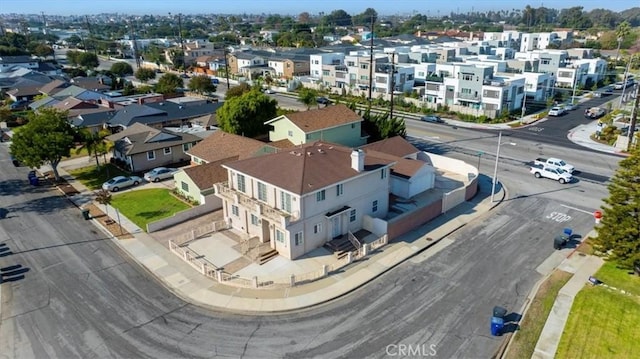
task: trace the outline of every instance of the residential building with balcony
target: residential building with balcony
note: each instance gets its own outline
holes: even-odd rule
[[[329,70],[333,67],[341,65],[344,65],[345,54],[337,52],[333,52],[329,53],[311,54],[310,59],[309,71],[311,77],[318,80],[323,79],[324,75],[323,74],[324,69]]]
[[[222,199],[224,217],[232,228],[252,237],[258,237],[262,243],[267,243],[281,255],[289,259],[295,259],[337,237],[361,229],[366,218],[383,218],[388,214],[391,166],[396,162],[387,156],[378,156],[375,151],[356,150],[324,142],[314,142],[291,150],[234,162],[223,165],[228,171],[228,182],[216,184],[216,195]]]

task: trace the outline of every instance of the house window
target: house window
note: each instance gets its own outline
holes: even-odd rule
[[[356,210],[354,209],[353,208],[350,212],[350,216],[349,218],[350,222],[355,222],[356,220]]]
[[[330,71],[326,70],[323,70],[323,76],[330,76]]]
[[[318,202],[323,201],[324,201],[326,197],[325,190],[322,190],[318,192],[317,191],[316,198]]]
[[[290,194],[285,192],[281,192],[281,209],[289,213],[291,213],[291,196]]]
[[[321,233],[322,231],[322,224],[320,223],[316,224],[315,223],[313,230],[315,235],[316,234]]]
[[[293,137],[293,131],[291,130],[288,131],[288,136],[291,137]]]
[[[188,183],[182,182],[181,180],[181,189],[186,192],[190,191],[189,190],[189,186]]]
[[[368,64],[360,64],[360,68],[362,69],[366,69],[364,70],[368,69]]]
[[[355,66],[355,62],[353,61],[347,61],[347,66],[351,67]]]
[[[341,196],[343,193],[343,184],[338,184],[336,187],[336,196]]]
[[[172,153],[171,148],[172,147],[165,147],[163,150],[164,155],[168,155]]]
[[[190,148],[190,144],[188,143],[184,143],[182,147],[183,147],[183,152],[187,152]]]
[[[237,184],[238,190],[244,193],[245,191],[246,193],[245,180],[245,176],[240,174],[238,174],[237,177]]]
[[[279,230],[277,230],[275,231],[276,237],[276,241],[284,244],[285,242],[285,237],[284,233]]]
[[[471,89],[467,88],[462,88],[461,91],[462,94],[471,94]]]
[[[372,212],[377,212],[378,208],[378,201],[376,200],[375,199],[372,203]]]
[[[303,232],[296,232],[294,236],[294,243],[297,247],[298,246],[303,244]]]
[[[266,202],[267,200],[267,188],[265,183],[259,182],[258,185],[258,199],[261,201]]]
[[[366,75],[362,75],[359,77],[361,78],[359,79],[364,81],[369,79],[370,78]]]
[[[238,206],[234,205],[231,206],[232,212],[232,214],[235,216],[239,216],[239,210]]]
[[[386,169],[382,168],[384,169],[381,169],[381,177],[379,178],[384,179],[386,178]]]
[[[148,151],[147,154],[147,159],[150,160],[154,160],[155,158],[155,151]]]
[[[355,123],[352,123],[351,126],[352,129],[356,128],[355,127]]]
[[[255,226],[259,225],[259,220],[257,216],[253,214],[251,214],[251,224]]]
[[[464,74],[463,72],[462,76],[462,80],[468,81],[472,81],[473,79],[473,74]]]

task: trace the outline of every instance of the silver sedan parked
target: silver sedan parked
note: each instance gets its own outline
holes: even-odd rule
[[[177,170],[172,168],[161,167],[157,167],[148,172],[144,174],[144,179],[149,182],[158,182],[165,179],[172,178],[174,174],[175,174]]]
[[[123,188],[137,185],[141,183],[142,179],[137,176],[117,176],[102,184],[102,189],[109,191],[116,192]]]

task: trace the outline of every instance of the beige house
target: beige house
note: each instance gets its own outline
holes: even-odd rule
[[[395,161],[385,156],[319,141],[301,146],[290,151],[282,151],[266,155],[228,163],[222,166],[228,170],[227,182],[216,184],[216,193],[223,201],[224,216],[234,229],[267,243],[281,255],[290,259],[295,259],[314,249],[322,246],[329,240],[363,228],[363,222],[372,218],[384,218],[387,214],[389,205],[390,171]]]

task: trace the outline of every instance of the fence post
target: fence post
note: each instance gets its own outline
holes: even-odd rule
[[[323,265],[322,268],[322,277],[326,277],[328,274],[328,267],[327,265]]]
[[[368,249],[368,245],[366,242],[364,245],[363,243],[362,250],[362,255],[363,257],[367,256],[369,251]]]
[[[253,278],[253,284],[254,288],[258,288],[258,278],[259,277],[255,276]]]
[[[294,287],[296,282],[295,277],[295,275],[293,274],[291,274],[290,279],[290,287]]]
[[[348,252],[347,255],[347,264],[353,263],[352,262],[353,258],[352,256],[352,252]]]

